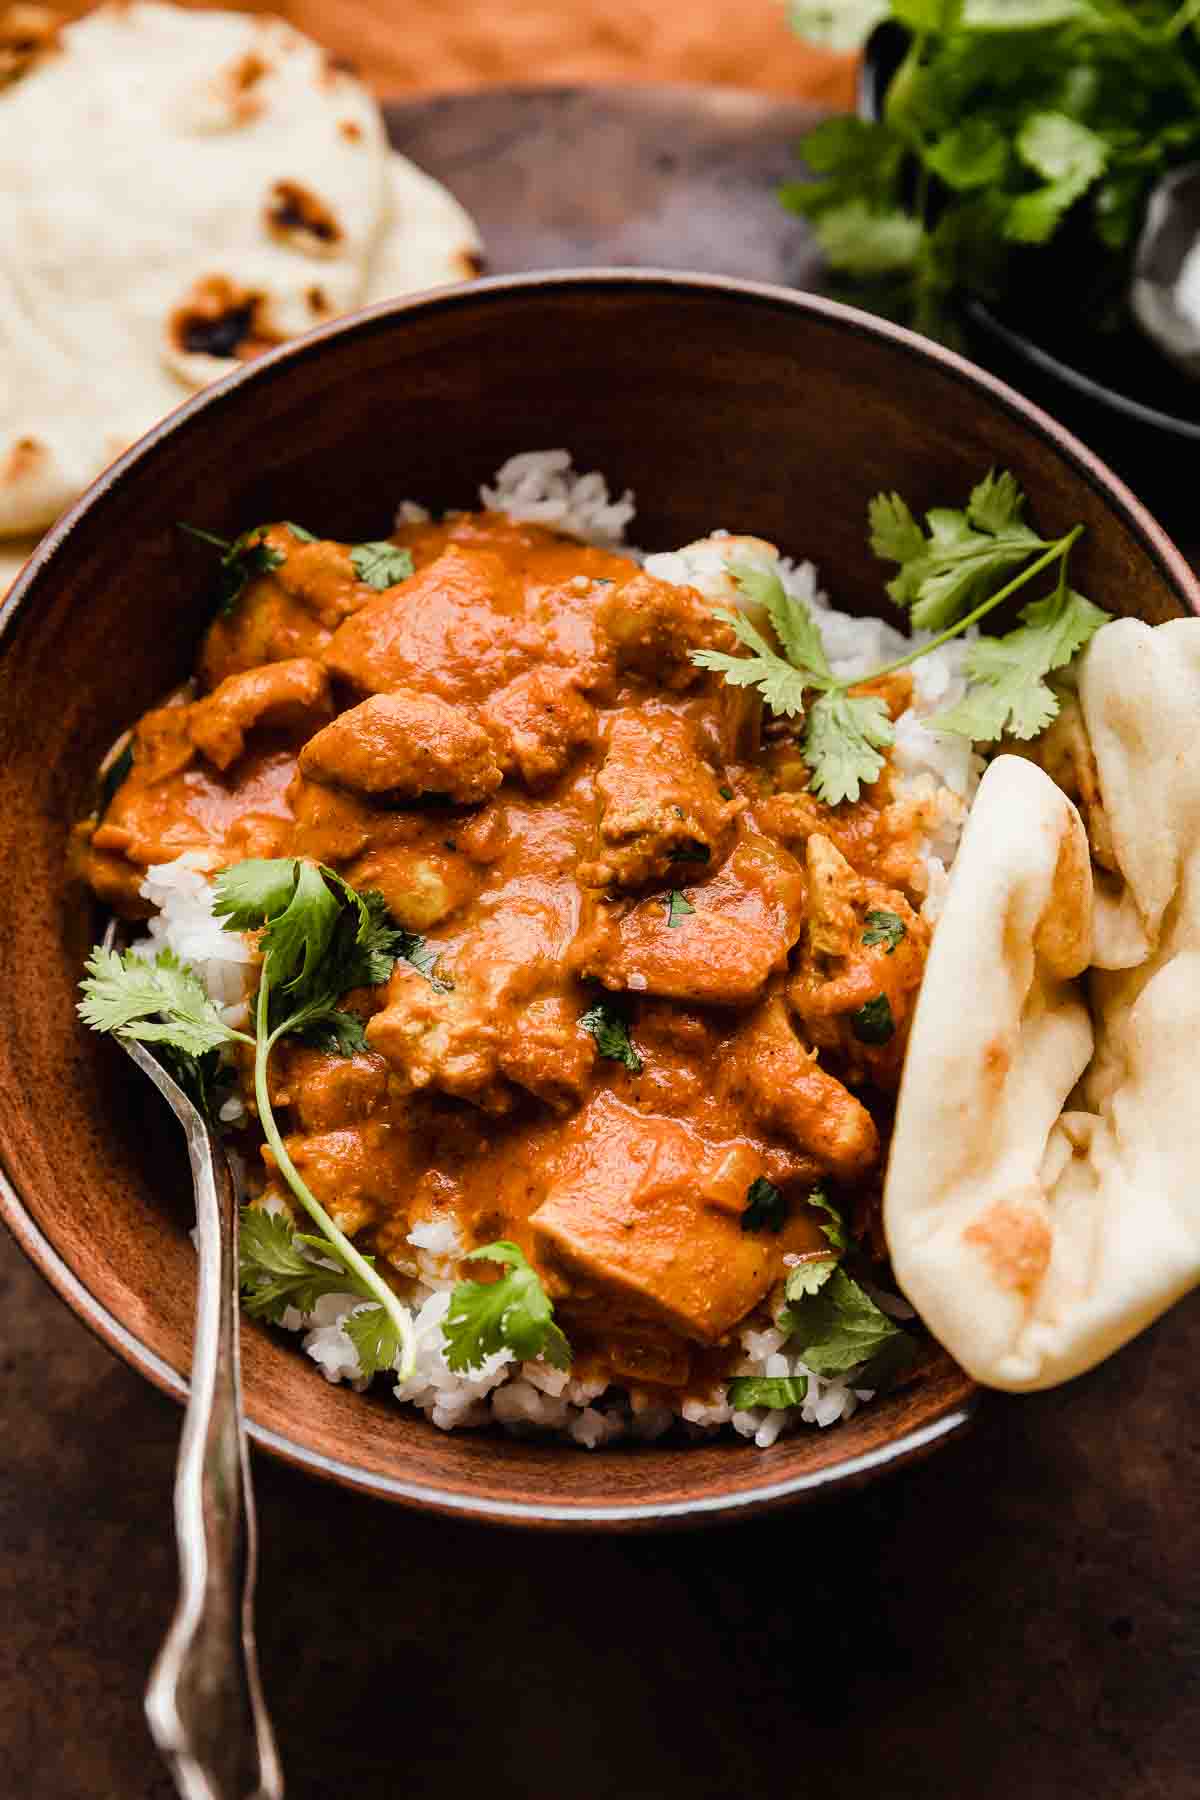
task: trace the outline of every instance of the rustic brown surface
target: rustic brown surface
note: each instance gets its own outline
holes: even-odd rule
[[[312,1800],[355,1789],[389,1796],[422,1789],[516,1800],[565,1781],[580,1799],[685,1800],[816,1786],[836,1800],[866,1794],[1044,1800],[1187,1800],[1200,1750],[1197,1685],[1200,1627],[1194,1495],[1200,1450],[1189,1396],[1200,1343],[1200,1311],[1189,1302],[1106,1368],[1059,1394],[987,1404],[976,1430],[923,1466],[832,1506],[715,1534],[640,1540],[534,1541],[399,1513],[326,1488],[258,1458],[266,1557],[261,1612],[267,1681],[292,1777],[290,1793]],[[6,1625],[0,1657],[0,1791],[29,1796],[168,1800],[139,1719],[140,1684],[170,1606],[173,1576],[168,1507],[178,1412],[86,1336],[5,1240],[0,1240],[6,1470],[0,1498]],[[112,1093],[118,1131],[157,1131],[158,1120]],[[98,1195],[66,1181],[68,1204],[86,1220]],[[681,170],[706,166],[698,119]],[[727,150],[731,191],[745,192],[737,154]],[[607,211],[593,228],[597,255],[607,253]],[[714,218],[714,245],[734,228]]]
[[[469,89],[518,82],[607,82],[682,81],[719,83],[819,99],[830,105],[850,105],[852,61],[802,43],[788,28],[785,0],[633,0],[435,0],[241,0],[236,10],[277,14],[356,65],[380,95]],[[72,15],[91,11],[95,0],[62,0],[59,10]],[[200,7],[230,5],[233,0],[183,0]]]

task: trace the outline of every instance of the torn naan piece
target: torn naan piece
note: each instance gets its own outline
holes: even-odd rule
[[[1079,667],[1079,708],[1095,778],[1081,783],[1093,841],[1111,849],[1091,897],[1085,880],[1051,880],[1047,830],[1071,803],[1031,766],[1001,756],[985,775],[952,875],[945,914],[936,934],[912,1035],[885,1193],[885,1223],[898,1281],[936,1335],[977,1380],[1013,1390],[1051,1386],[1089,1368],[1136,1335],[1200,1280],[1200,1119],[1193,1070],[1200,998],[1200,620],[1176,620],[1155,628],[1122,619],[1098,632]],[[1071,956],[1055,965],[1038,946],[1053,918],[1055,942],[1075,945]],[[1085,1013],[1082,987],[1069,979],[1090,960]],[[1049,1053],[1051,1020],[1061,1034],[1062,1059]],[[1040,1017],[1046,1037],[1036,1039],[1029,1027]]]
[[[1078,980],[1090,961],[1091,873],[1086,836],[1076,808],[1042,771],[1024,758],[1000,756],[984,775],[958,850],[942,917],[937,925],[911,1032],[885,1186],[884,1224],[896,1279],[931,1331],[974,1377],[995,1386],[1036,1386],[1061,1378],[1057,1345],[1065,1290],[1073,1293],[1078,1232],[1056,1213],[1052,1185],[1064,1161],[1059,1115],[1092,1056],[1093,1032]]]

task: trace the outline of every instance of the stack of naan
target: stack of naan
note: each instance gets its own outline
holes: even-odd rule
[[[910,1039],[885,1194],[885,1223],[896,1277],[934,1334],[977,1380],[1010,1390],[1048,1387],[1085,1370],[1125,1343],[1200,1280],[1200,1108],[1195,1063],[1200,1014],[1200,619],[1157,626],[1122,619],[1098,631],[1080,663],[1078,695],[1029,759],[1003,754],[987,770],[968,821],[934,939]]]
[[[38,535],[118,453],[190,393],[255,354],[362,304],[469,277],[481,268],[479,236],[469,216],[446,189],[389,149],[378,107],[365,87],[316,45],[275,18],[150,4],[112,4],[62,28],[45,8],[20,3],[0,10],[0,593]]]

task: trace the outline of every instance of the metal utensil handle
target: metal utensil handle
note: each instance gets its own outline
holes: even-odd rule
[[[253,1598],[256,1570],[256,1522],[248,1453],[241,1411],[237,1250],[237,1198],[230,1164],[194,1108],[176,1109],[185,1127],[196,1195],[199,1280],[190,1393],[177,1464],[175,1514],[180,1567],[180,1595],[175,1615],[151,1675],[145,1702],[150,1730],[186,1800],[283,1800],[282,1772],[260,1685],[253,1619]],[[169,1099],[183,1098],[160,1066],[147,1055],[147,1072]]]

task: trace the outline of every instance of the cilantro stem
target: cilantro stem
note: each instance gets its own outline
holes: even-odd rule
[[[394,1293],[331,1218],[304,1181],[289,1155],[276,1123],[268,1091],[267,1074],[268,1059],[276,1041],[290,1029],[290,1018],[269,1032],[270,956],[264,964],[258,993],[255,1050],[255,1091],[261,1125],[282,1176],[345,1264],[377,1298],[397,1330],[401,1347],[400,1367],[397,1372],[401,1383],[411,1376],[415,1362],[415,1336],[411,1318]]]
[[[964,617],[930,640],[868,675],[838,684],[842,690],[871,682],[913,663],[947,642],[957,637],[988,614],[1059,557],[1065,561],[1071,547],[1084,530],[1083,525],[1078,525],[1061,539],[1054,542],[1032,563]]]
[[[1162,28],[1163,41],[1170,42],[1180,35],[1192,23],[1200,16],[1200,0],[1185,0]]]
[[[233,549],[232,542],[208,531],[183,521],[179,521],[177,527],[194,538],[217,548],[227,553]]]

